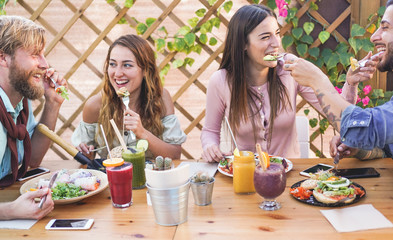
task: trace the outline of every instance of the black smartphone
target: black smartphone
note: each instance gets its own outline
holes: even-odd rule
[[[349,179],[354,178],[366,178],[379,177],[380,175],[376,170],[375,168],[350,168],[348,169],[341,169],[333,170],[332,172],[339,176],[349,178]]]
[[[314,174],[318,172],[319,171],[326,171],[334,168],[333,166],[325,164],[320,163],[300,172],[299,174],[304,176],[308,177],[312,176],[309,174]]]
[[[23,181],[34,177],[37,176],[44,174],[49,172],[51,170],[41,167],[37,167],[39,168],[32,169],[26,172],[24,176],[18,179],[18,181]]]

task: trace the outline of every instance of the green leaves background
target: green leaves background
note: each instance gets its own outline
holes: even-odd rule
[[[212,33],[213,29],[219,29],[221,22],[220,17],[212,15],[208,20],[204,19],[207,12],[206,8],[196,9],[194,16],[187,20],[187,25],[180,27],[176,34],[173,36],[169,36],[165,26],[163,26],[150,36],[154,40],[156,51],[163,53],[164,51],[171,52],[175,51],[178,52],[185,53],[184,59],[179,58],[166,65],[161,71],[160,74],[161,79],[163,80],[171,67],[174,68],[184,67],[187,65],[191,66],[196,61],[188,55],[193,52],[200,54],[202,50],[202,46],[207,44],[211,46],[217,45],[218,41]],[[135,19],[138,23],[136,27],[137,34],[143,35],[147,30],[156,20],[155,18],[148,18],[143,22],[139,22]],[[233,1],[226,1],[217,10],[219,16],[220,10],[222,10],[228,13],[231,9],[233,5]],[[210,6],[214,5],[218,0],[207,0]],[[202,19],[204,22],[200,23]]]

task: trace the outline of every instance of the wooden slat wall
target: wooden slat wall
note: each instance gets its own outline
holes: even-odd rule
[[[204,107],[207,82],[211,73],[217,69],[224,46],[223,42],[227,26],[230,18],[237,9],[245,4],[251,4],[252,0],[233,0],[234,5],[232,11],[227,14],[222,9],[219,15],[217,10],[225,0],[217,0],[212,7],[206,0],[150,0],[137,0],[130,9],[123,7],[124,1],[116,1],[109,4],[105,1],[81,0],[18,0],[15,4],[11,0],[6,7],[7,14],[22,15],[35,21],[46,28],[49,36],[45,53],[48,57],[50,64],[64,74],[69,83],[71,98],[70,102],[63,104],[56,130],[57,134],[68,141],[80,120],[84,104],[89,97],[99,92],[102,86],[102,66],[107,49],[114,39],[122,34],[135,33],[136,19],[141,22],[148,17],[153,17],[157,19],[147,30],[142,37],[154,45],[153,37],[161,26],[165,26],[172,31],[170,35],[175,34],[178,29],[186,24],[188,19],[195,16],[193,12],[202,7],[207,9],[206,15],[198,23],[198,27],[211,18],[218,16],[222,22],[219,30],[213,29],[213,35],[219,40],[216,46],[204,45],[202,54],[196,57],[195,67],[183,67],[170,71],[165,81],[165,87],[170,90],[177,114],[189,139],[183,146],[182,153],[184,158],[199,158],[202,151],[199,141],[199,137],[203,124],[205,113]],[[296,0],[299,10],[296,17],[300,18],[307,13],[325,25],[327,31],[335,35],[339,41],[348,42],[336,29],[350,15],[352,23],[359,23],[364,24],[368,15],[376,11],[386,1],[348,0],[351,5],[347,8],[330,24],[320,13],[323,9],[316,11],[309,11],[309,4],[317,0],[304,1]],[[160,68],[180,57],[185,57],[181,53],[165,51],[157,54],[158,64]],[[52,154],[62,159],[69,159],[68,155],[54,144],[51,148]],[[45,100],[41,99],[35,102],[35,115],[40,115]],[[377,77],[373,84],[383,86],[386,77]],[[304,100],[298,103],[297,110],[299,111],[308,105]],[[284,25],[281,32],[284,34],[291,30],[291,25]],[[311,141],[317,140],[320,132],[316,131],[311,134]],[[322,148],[311,142],[311,149],[315,152]],[[121,18],[126,18],[127,25],[117,24]],[[317,39],[311,47],[318,47],[321,43]],[[96,56],[100,57],[102,61],[97,60]],[[90,41],[87,45],[86,38]]]

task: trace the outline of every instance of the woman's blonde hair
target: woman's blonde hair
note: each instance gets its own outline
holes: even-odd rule
[[[123,103],[110,82],[108,71],[110,56],[114,47],[119,45],[127,48],[132,52],[136,59],[138,66],[142,69],[144,76],[141,85],[141,90],[140,95],[136,104],[137,108],[137,112],[145,129],[146,129],[156,136],[162,139],[163,127],[161,122],[161,118],[166,111],[162,98],[162,84],[159,76],[159,72],[156,65],[154,52],[146,40],[136,35],[130,35],[120,36],[110,47],[104,65],[104,84],[102,92],[102,106],[97,123],[102,124],[111,149],[113,146],[113,141],[115,138],[115,134],[109,120],[113,118],[119,129],[122,129],[123,121],[123,111],[122,109]]]
[[[45,32],[44,28],[36,24],[32,21],[23,17],[15,16],[6,16],[2,15],[4,16],[0,16],[0,51],[6,54],[13,56],[17,49],[22,48],[33,51],[33,53],[37,53],[41,52],[44,48],[46,42],[45,37]]]

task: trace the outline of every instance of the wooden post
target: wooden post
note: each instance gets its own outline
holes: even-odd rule
[[[371,1],[367,0],[353,0],[351,8],[351,24],[358,24],[363,27],[367,25],[367,20],[370,15],[376,13],[380,7],[385,5],[387,0],[375,0]],[[381,73],[378,70],[370,81],[365,82],[365,84],[370,84],[374,90],[374,88],[378,88],[382,89],[386,92],[386,73]],[[366,53],[362,53],[357,56],[360,59],[364,57]]]

